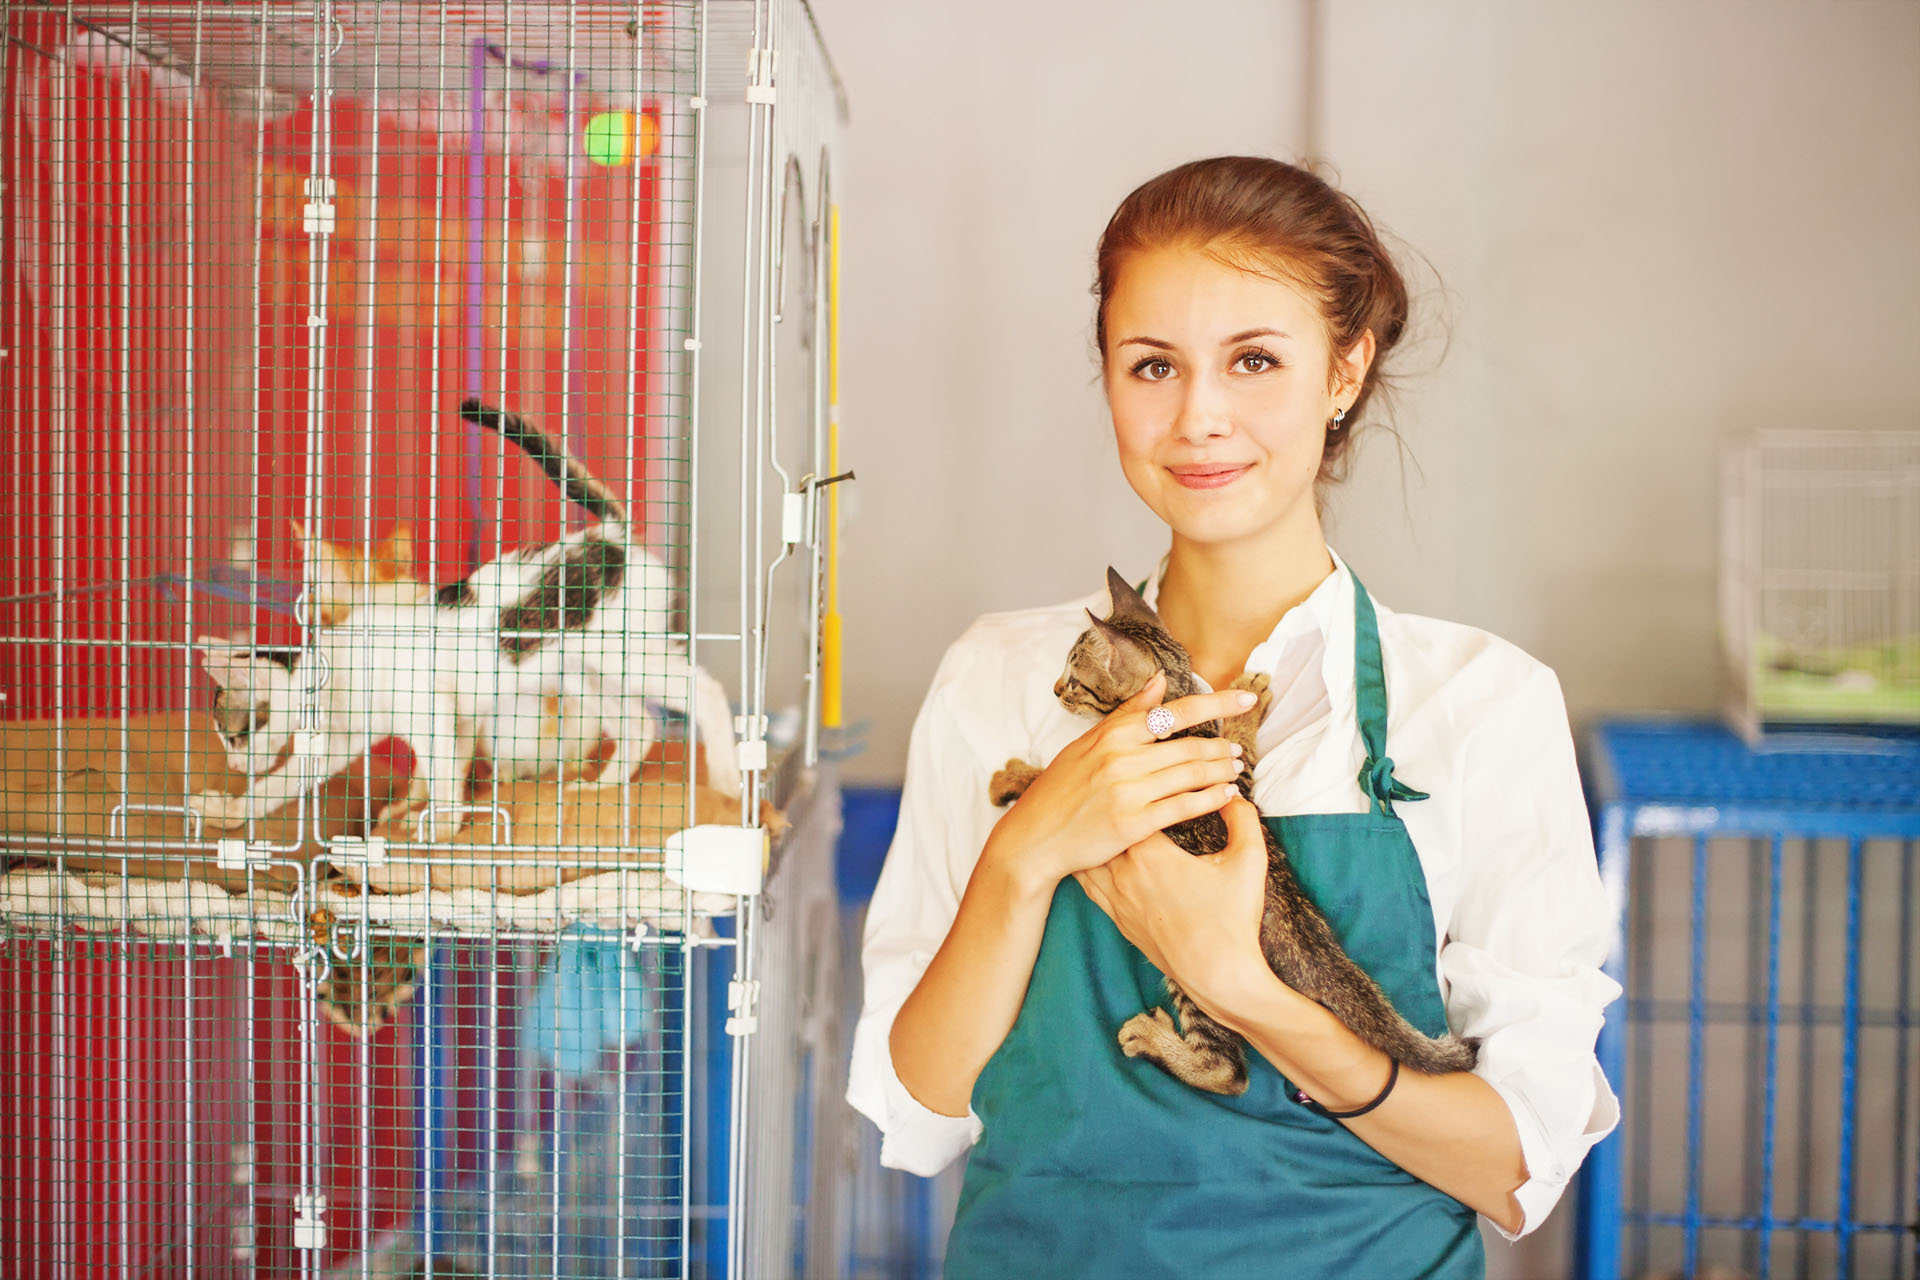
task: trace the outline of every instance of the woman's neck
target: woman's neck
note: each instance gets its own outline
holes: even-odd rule
[[[1317,520],[1291,538],[1202,545],[1175,536],[1160,587],[1156,611],[1172,635],[1187,649],[1194,669],[1215,689],[1224,688],[1243,672],[1250,650],[1267,639],[1284,614],[1310,596],[1334,566]]]

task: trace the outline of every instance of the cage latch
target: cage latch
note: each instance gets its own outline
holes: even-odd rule
[[[303,207],[303,224],[305,233],[309,235],[332,235],[335,229],[336,207],[333,202],[335,184],[333,178],[307,178],[302,185],[307,200]]]
[[[370,866],[383,865],[387,862],[388,844],[386,837],[335,836],[328,841],[329,857],[334,862],[350,861],[362,863]]]
[[[327,1203],[326,1195],[317,1193],[297,1193],[294,1198],[295,1216],[293,1226],[294,1248],[304,1250],[320,1250],[326,1248],[326,1227],[323,1218]]]
[[[683,829],[670,835],[665,844],[664,870],[668,879],[690,892],[711,892],[737,896],[755,895],[762,890],[769,844],[765,830],[761,827],[708,824]]]
[[[768,763],[766,736],[768,721],[765,715],[755,716],[741,715],[735,717],[736,756],[738,767],[744,772],[765,770]]]
[[[244,871],[252,864],[267,861],[271,855],[269,849],[249,844],[244,838],[232,837],[222,837],[216,843],[215,860],[218,868],[225,870]]]
[[[757,48],[750,51],[745,99],[750,104],[773,105],[777,99],[773,83],[778,51],[771,48]]]
[[[757,1009],[760,985],[757,980],[736,980],[729,982],[728,993],[728,1007],[731,1015],[724,1026],[729,1036],[741,1037],[753,1034],[758,1029]]]

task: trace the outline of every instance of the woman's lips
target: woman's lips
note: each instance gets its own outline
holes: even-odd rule
[[[1191,489],[1212,489],[1222,487],[1232,482],[1250,469],[1250,464],[1231,465],[1218,464],[1214,465],[1169,468],[1170,472],[1181,486]]]

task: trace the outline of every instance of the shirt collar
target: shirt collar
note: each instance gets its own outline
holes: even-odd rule
[[[1334,568],[1303,601],[1284,614],[1264,641],[1250,652],[1246,670],[1271,674],[1279,655],[1292,641],[1317,633],[1323,646],[1320,668],[1332,708],[1340,711],[1350,707],[1353,700],[1354,666],[1354,597],[1352,572],[1338,553],[1328,546]],[[1149,604],[1157,608],[1158,596],[1168,559],[1163,555],[1151,579],[1145,596]]]

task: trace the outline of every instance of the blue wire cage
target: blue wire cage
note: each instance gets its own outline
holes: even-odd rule
[[[1621,1129],[1594,1150],[1582,1172],[1576,1274],[1586,1277],[1701,1274],[1711,1265],[1751,1276],[1912,1278],[1920,1274],[1916,1162],[1920,1093],[1915,1077],[1915,861],[1920,839],[1920,735],[1810,733],[1775,736],[1750,749],[1718,725],[1641,720],[1602,725],[1589,741],[1588,773],[1603,876],[1624,913],[1608,970],[1626,989],[1601,1031],[1600,1059],[1624,1106]]]

